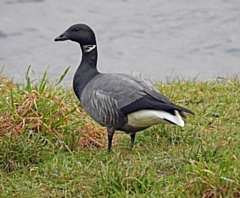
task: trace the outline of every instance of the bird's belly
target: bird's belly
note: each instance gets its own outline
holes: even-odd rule
[[[167,112],[158,110],[142,110],[129,114],[128,115],[128,123],[126,123],[134,128],[146,128],[151,126],[154,125],[162,123],[164,124],[169,123],[175,124],[181,126],[185,125],[184,124],[184,122],[178,114],[176,112],[176,115],[172,115]]]

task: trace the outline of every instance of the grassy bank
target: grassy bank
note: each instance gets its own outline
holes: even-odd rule
[[[0,77],[0,167],[1,171],[0,188],[0,197],[169,197],[203,197],[207,198],[218,197],[240,197],[240,81],[236,79],[231,80],[219,78],[212,82],[197,82],[193,80],[183,81],[175,80],[167,83],[155,85],[158,89],[176,103],[186,107],[195,112],[195,116],[188,116],[186,126],[182,128],[171,125],[157,125],[137,134],[134,150],[129,150],[130,136],[119,132],[114,137],[113,153],[107,154],[107,142],[105,129],[96,124],[84,111],[70,88],[64,88],[59,85],[65,74],[60,77],[55,83],[48,83],[46,72],[40,81],[32,81],[26,74],[26,85],[16,84],[2,75]]]

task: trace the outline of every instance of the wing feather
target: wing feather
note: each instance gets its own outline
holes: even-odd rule
[[[136,111],[145,109],[162,110],[166,111],[171,114],[176,115],[174,110],[178,110],[181,115],[185,118],[185,116],[183,112],[192,113],[192,112],[184,108],[174,104],[171,101],[158,91],[150,84],[138,78],[125,74],[99,74],[88,83],[84,89],[82,94],[81,99],[83,106],[89,107],[94,96],[97,101],[101,107],[100,103],[110,103],[105,105],[109,105],[108,109],[109,108],[113,108],[113,111],[120,111],[126,115]],[[101,94],[101,98],[97,96],[96,93]],[[92,98],[87,100],[83,98]],[[89,103],[86,105],[84,103]]]

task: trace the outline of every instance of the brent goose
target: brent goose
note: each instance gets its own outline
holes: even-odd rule
[[[130,147],[132,148],[134,143],[136,132],[140,131],[154,125],[161,123],[169,123],[181,126],[184,126],[184,122],[181,117],[186,118],[184,112],[194,114],[193,112],[183,107],[174,104],[149,83],[127,74],[114,74],[100,73],[97,68],[97,47],[95,35],[92,29],[88,26],[84,24],[75,24],[70,27],[63,33],[54,40],[57,41],[61,41],[70,40],[79,43],[82,53],[82,57],[81,62],[74,76],[73,83],[73,88],[76,95],[80,101],[83,107],[90,116],[101,125],[106,127],[108,135],[108,151],[111,152],[112,140],[113,136],[116,130],[120,130],[130,134],[131,140]]]

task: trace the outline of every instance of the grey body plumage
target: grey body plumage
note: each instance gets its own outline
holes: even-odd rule
[[[108,150],[111,151],[112,140],[115,130],[120,130],[130,134],[131,138],[131,142],[130,146],[133,147],[136,132],[140,131],[151,126],[152,125],[160,123],[170,123],[183,126],[184,122],[181,117],[186,118],[184,112],[194,114],[189,110],[174,104],[151,85],[148,83],[138,78],[125,74],[107,74],[99,73],[96,67],[97,65],[97,47],[94,33],[88,25],[80,24],[75,24],[54,40],[57,41],[71,40],[79,43],[82,50],[82,60],[74,76],[73,85],[74,91],[81,103],[83,107],[92,118],[99,123],[107,128],[108,134]],[[146,122],[141,123],[141,120],[145,120],[146,117]]]

